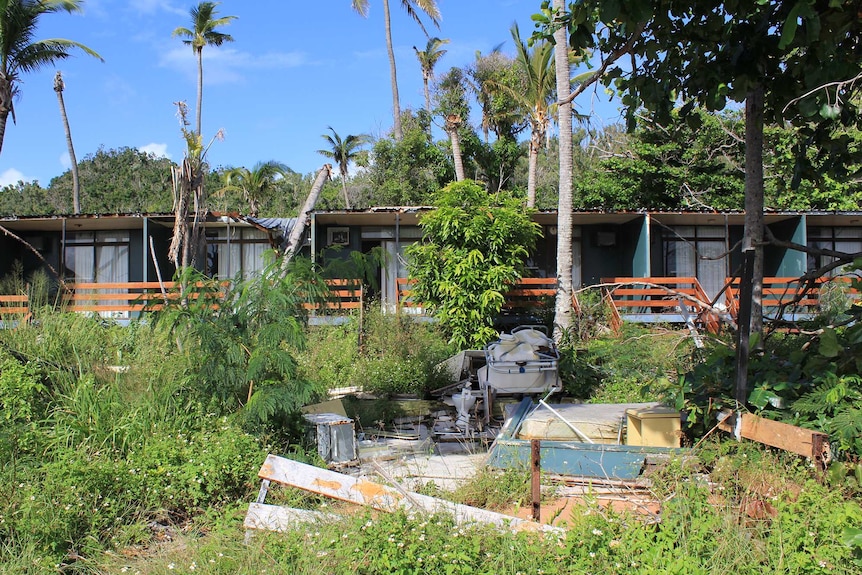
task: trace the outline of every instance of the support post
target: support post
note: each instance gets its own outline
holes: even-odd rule
[[[541,456],[540,452],[541,446],[541,441],[537,439],[531,439],[531,488],[532,510],[532,517],[534,521],[539,522],[541,513]]]
[[[739,314],[737,320],[737,340],[735,386],[735,397],[738,407],[743,407],[747,404],[748,390],[747,374],[750,348],[752,302],[753,288],[753,278],[755,258],[755,249],[751,247],[743,250],[743,273],[740,281],[739,300]]]

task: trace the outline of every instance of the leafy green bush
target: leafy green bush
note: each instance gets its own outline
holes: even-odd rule
[[[71,548],[80,553],[106,546],[110,548],[129,543],[124,537],[125,532],[134,532],[135,525],[156,519],[165,522],[176,522],[193,516],[205,509],[249,498],[256,482],[256,469],[267,452],[257,440],[223,418],[201,417],[201,430],[179,431],[168,422],[138,437],[126,454],[110,449],[89,450],[73,447],[57,450],[42,462],[33,464],[27,471],[25,480],[20,473],[18,483],[7,484],[0,510],[0,539],[39,541],[41,551],[51,556],[60,556]]]
[[[450,336],[450,342],[461,349],[480,349],[498,337],[493,325],[504,304],[504,293],[523,276],[526,270],[525,262],[541,230],[540,226],[531,220],[529,210],[525,210],[521,200],[505,193],[490,194],[474,181],[467,180],[449,185],[434,195],[434,209],[420,218],[420,225],[423,229],[423,241],[408,246],[410,277],[417,281],[413,289],[414,299],[428,306]]]
[[[208,411],[223,415],[240,410],[248,427],[276,430],[302,406],[314,399],[321,390],[300,377],[292,350],[304,348],[306,315],[302,304],[312,301],[323,301],[328,293],[324,281],[310,262],[301,258],[294,258],[287,270],[281,268],[280,262],[273,262],[256,278],[234,284],[223,299],[231,304],[215,311],[204,295],[218,289],[211,280],[197,276],[179,279],[186,285],[193,286],[180,304],[157,314],[154,329],[164,325],[177,339],[179,353],[189,359],[186,386],[192,400],[203,403]]]

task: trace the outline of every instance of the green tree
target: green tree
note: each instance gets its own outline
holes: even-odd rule
[[[216,8],[221,3],[208,1],[200,3],[190,10],[193,28],[177,27],[173,32],[172,36],[184,38],[183,43],[191,46],[196,57],[198,70],[197,87],[197,100],[195,132],[199,138],[201,135],[201,117],[203,82],[203,71],[202,54],[204,46],[220,46],[225,43],[234,41],[231,35],[216,31],[217,27],[224,26],[235,20],[237,16],[216,17]]]
[[[347,179],[349,175],[349,165],[358,158],[361,152],[361,148],[368,142],[368,138],[365,134],[355,135],[349,135],[343,139],[338,135],[332,127],[328,127],[331,133],[322,135],[329,145],[330,149],[321,149],[316,151],[324,156],[331,159],[338,165],[341,182],[344,204],[346,209],[350,209],[350,202],[347,189]]]
[[[413,47],[420,65],[422,71],[425,102],[425,107],[428,114],[432,114],[431,106],[430,83],[434,77],[434,68],[442,56],[446,54],[447,50],[440,48],[445,44],[449,43],[449,39],[442,39],[434,37],[428,40],[425,49],[420,51],[415,46]]]
[[[564,24],[568,29],[568,42],[578,54],[600,53],[602,62],[593,77],[618,84],[631,126],[641,107],[654,111],[662,121],[681,102],[684,116],[697,105],[713,111],[723,109],[729,100],[745,103],[745,219],[743,248],[753,250],[755,256],[751,323],[742,329],[762,333],[761,295],[763,270],[764,206],[763,147],[764,121],[767,116],[776,122],[793,121],[810,135],[809,143],[830,144],[828,149],[838,157],[843,157],[842,137],[835,139],[835,127],[859,122],[857,80],[862,72],[862,48],[858,41],[861,26],[857,2],[849,0],[792,0],[776,2],[714,0],[696,3],[668,0],[648,4],[634,0],[598,0],[571,3],[569,16],[559,10],[563,4],[556,0],[553,25]],[[624,69],[614,63],[624,54],[632,55]],[[797,154],[798,166],[806,167],[807,154]],[[537,17],[551,25],[548,13]]]
[[[423,240],[408,247],[410,277],[417,280],[414,293],[417,300],[429,306],[451,337],[450,342],[462,349],[480,347],[498,337],[493,325],[504,303],[504,294],[526,271],[525,261],[541,231],[519,199],[507,193],[490,194],[474,181],[466,180],[448,185],[434,196],[434,209],[420,218],[420,225],[423,229]]]
[[[290,170],[286,165],[275,161],[259,162],[251,170],[243,167],[230,169],[223,174],[224,186],[221,191],[240,191],[248,203],[249,215],[255,218],[259,215],[261,204],[271,198],[279,180],[283,178]]]
[[[81,189],[81,209],[83,213],[165,213],[171,211],[171,167],[175,164],[167,158],[127,147],[108,150],[101,148],[94,153],[86,155],[78,164]],[[51,180],[46,190],[42,192],[44,200],[50,207],[48,212],[31,212],[30,216],[48,213],[69,213],[72,184],[72,175],[70,170]],[[214,174],[208,174],[206,178],[214,178]]]
[[[416,116],[406,116],[404,124],[404,136],[400,142],[390,138],[381,138],[375,142],[370,154],[370,165],[362,177],[367,183],[359,202],[360,206],[379,205],[429,205],[432,194],[454,179],[453,165],[443,147],[431,140],[429,117],[423,112]]]
[[[72,49],[79,49],[92,56],[101,59],[96,52],[80,43],[69,40],[57,38],[45,40],[33,40],[41,17],[47,14],[63,11],[70,13],[82,11],[83,0],[0,0],[0,151],[3,143],[7,121],[10,113],[15,120],[13,100],[19,93],[18,83],[22,73],[32,72],[70,56]]]
[[[471,87],[480,106],[482,114],[482,130],[485,142],[489,142],[489,132],[493,131],[497,138],[514,138],[527,126],[516,99],[510,94],[519,91],[521,79],[518,74],[513,59],[501,52],[502,44],[485,56],[477,51],[474,62],[467,70]],[[497,87],[502,85],[509,86],[511,90],[502,90]]]
[[[69,213],[58,209],[48,202],[45,190],[36,182],[26,182],[20,181],[15,184],[5,186],[0,192],[0,216],[52,215],[56,213]]]
[[[387,53],[389,58],[393,103],[393,132],[396,141],[401,141],[403,134],[401,112],[398,89],[395,56],[392,41],[389,0],[382,0],[386,38]],[[401,0],[401,6],[407,13],[421,28],[427,37],[428,35],[419,15],[419,11],[425,13],[435,25],[439,27],[440,14],[436,0]],[[369,6],[369,0],[352,0],[352,8],[363,17],[367,17]]]

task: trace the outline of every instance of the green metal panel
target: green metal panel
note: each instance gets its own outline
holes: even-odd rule
[[[650,277],[650,270],[649,219],[648,215],[644,215],[640,222],[640,228],[632,258],[632,275],[635,277]]]
[[[782,248],[780,252],[773,254],[776,258],[773,275],[780,277],[798,277],[804,274],[807,268],[807,257],[805,253],[800,251]],[[807,238],[805,217],[801,216],[786,222],[781,222],[781,226],[770,226],[776,236],[796,244],[805,245]]]
[[[540,447],[541,467],[544,472],[563,475],[630,480],[638,477],[649,454],[664,453],[681,453],[681,449],[604,444],[593,444],[570,441],[543,440]],[[499,433],[489,453],[488,465],[499,468],[513,468],[528,467],[530,460],[531,444],[529,440],[517,439],[516,435],[521,423],[535,409],[531,398],[524,398]]]

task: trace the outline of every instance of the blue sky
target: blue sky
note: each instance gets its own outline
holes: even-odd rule
[[[373,0],[367,21],[352,10],[350,0],[222,0],[218,14],[239,17],[221,30],[235,37],[234,43],[204,49],[203,133],[207,142],[221,129],[225,139],[213,142],[207,155],[212,166],[251,166],[260,161],[277,160],[304,174],[318,169],[326,159],[315,152],[326,144],[321,137],[330,125],[342,136],[363,133],[379,138],[391,128],[391,96],[381,2]],[[100,149],[139,148],[180,161],[184,147],[174,101],[185,100],[193,122],[196,93],[196,65],[192,50],[170,34],[178,26],[191,27],[189,10],[197,1],[169,0],[85,0],[83,14],[51,14],[42,18],[37,39],[58,37],[79,41],[101,54],[103,63],[80,52],[57,65],[23,77],[15,105],[17,124],[9,120],[0,157],[0,187],[21,180],[37,180],[44,186],[70,167],[53,79],[56,70],[62,71],[66,86],[64,96],[78,161]],[[477,50],[486,53],[502,42],[504,52],[513,54],[509,28],[516,21],[524,38],[534,30],[530,15],[538,10],[541,0],[437,0],[443,17],[440,29],[428,28],[430,34],[451,40],[436,72],[471,63]],[[412,47],[424,48],[426,40],[419,27],[403,13],[399,0],[390,0],[402,108],[424,106],[420,69]],[[614,119],[615,109],[600,88],[577,100],[578,111]]]

